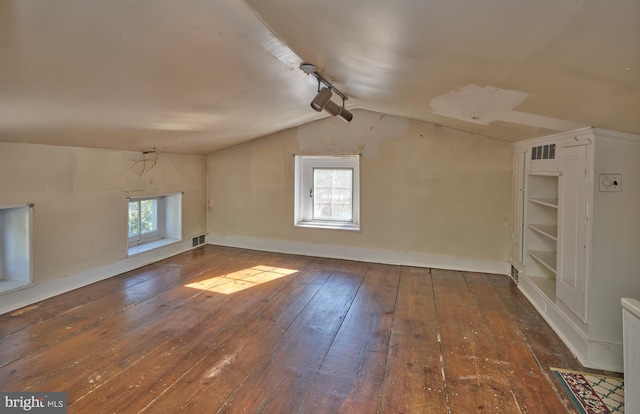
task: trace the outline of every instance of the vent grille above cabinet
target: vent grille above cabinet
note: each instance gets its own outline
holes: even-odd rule
[[[556,155],[556,144],[550,144],[548,145],[532,147],[531,160],[555,159]]]

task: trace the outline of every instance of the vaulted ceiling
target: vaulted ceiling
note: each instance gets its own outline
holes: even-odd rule
[[[316,79],[298,69],[301,62],[312,62],[327,79],[348,96],[347,106],[403,116],[512,142],[584,126],[595,126],[640,134],[640,0],[491,0],[487,1],[457,0],[325,0],[321,1],[279,0],[4,0],[0,2],[0,141],[21,142],[141,151],[153,149],[169,153],[203,154],[327,116],[309,108],[317,87]]]

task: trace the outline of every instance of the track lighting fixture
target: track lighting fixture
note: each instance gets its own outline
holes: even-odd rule
[[[315,110],[319,112],[323,110],[329,101],[332,95],[331,89],[325,87],[321,89],[311,103],[311,107]]]
[[[318,93],[312,101],[311,106],[313,109],[319,112],[324,110],[333,116],[337,116],[346,122],[350,122],[353,117],[352,113],[345,108],[345,102],[348,98],[317,72],[317,68],[315,65],[308,63],[302,63],[299,68],[306,73],[315,76],[318,81]],[[342,98],[342,106],[340,106],[331,100],[332,91]],[[325,87],[321,88],[321,84],[325,84]]]

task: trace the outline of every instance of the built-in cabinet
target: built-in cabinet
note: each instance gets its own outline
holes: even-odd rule
[[[620,298],[625,296],[640,297],[640,136],[592,128],[584,129],[517,143],[514,147],[514,219],[512,263],[519,287],[585,366],[622,372],[622,326]]]

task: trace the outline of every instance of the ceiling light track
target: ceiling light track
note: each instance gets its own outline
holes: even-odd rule
[[[313,75],[318,81],[318,93],[311,103],[311,107],[318,112],[324,110],[333,116],[338,116],[346,122],[350,122],[354,116],[345,107],[345,101],[349,98],[341,92],[319,73],[315,65],[308,63],[302,63],[299,68],[304,72]],[[332,92],[341,97],[342,99],[342,107],[330,100]],[[321,83],[325,85],[325,87],[321,87]]]

